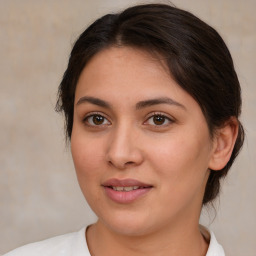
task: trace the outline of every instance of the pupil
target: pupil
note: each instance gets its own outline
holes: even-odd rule
[[[99,125],[103,123],[104,119],[104,117],[97,115],[93,117],[93,122],[97,125]]]
[[[164,123],[165,119],[165,117],[159,116],[155,116],[154,118],[154,122],[156,125],[160,125]]]

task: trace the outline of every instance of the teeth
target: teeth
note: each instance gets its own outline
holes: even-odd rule
[[[116,191],[126,191],[126,192],[134,190],[139,188],[139,186],[133,186],[129,187],[111,187]]]

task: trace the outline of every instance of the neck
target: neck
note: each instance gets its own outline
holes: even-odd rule
[[[169,228],[165,227],[153,233],[149,233],[145,235],[131,236],[116,233],[107,227],[99,221],[87,229],[87,243],[92,256],[105,256],[116,255],[129,256],[127,255],[140,256],[145,255],[149,256],[153,255],[166,256],[172,256],[176,255],[183,256],[205,256],[207,251],[208,245],[201,233],[198,225],[192,225],[192,223],[184,223],[184,227],[179,224],[173,225]]]

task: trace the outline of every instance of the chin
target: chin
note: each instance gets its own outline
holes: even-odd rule
[[[153,222],[154,221],[150,220],[149,216],[139,216],[138,214],[132,213],[118,213],[120,214],[115,214],[111,216],[108,218],[99,219],[99,222],[103,223],[108,229],[117,234],[127,236],[140,236],[145,235],[153,231],[155,229],[152,225]]]

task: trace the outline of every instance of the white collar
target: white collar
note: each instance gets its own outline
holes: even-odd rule
[[[206,256],[225,256],[225,255],[224,251],[222,247],[217,241],[215,236],[213,232],[209,230],[205,227],[201,225],[200,226],[200,231],[204,237],[209,243],[208,251],[207,252]]]

